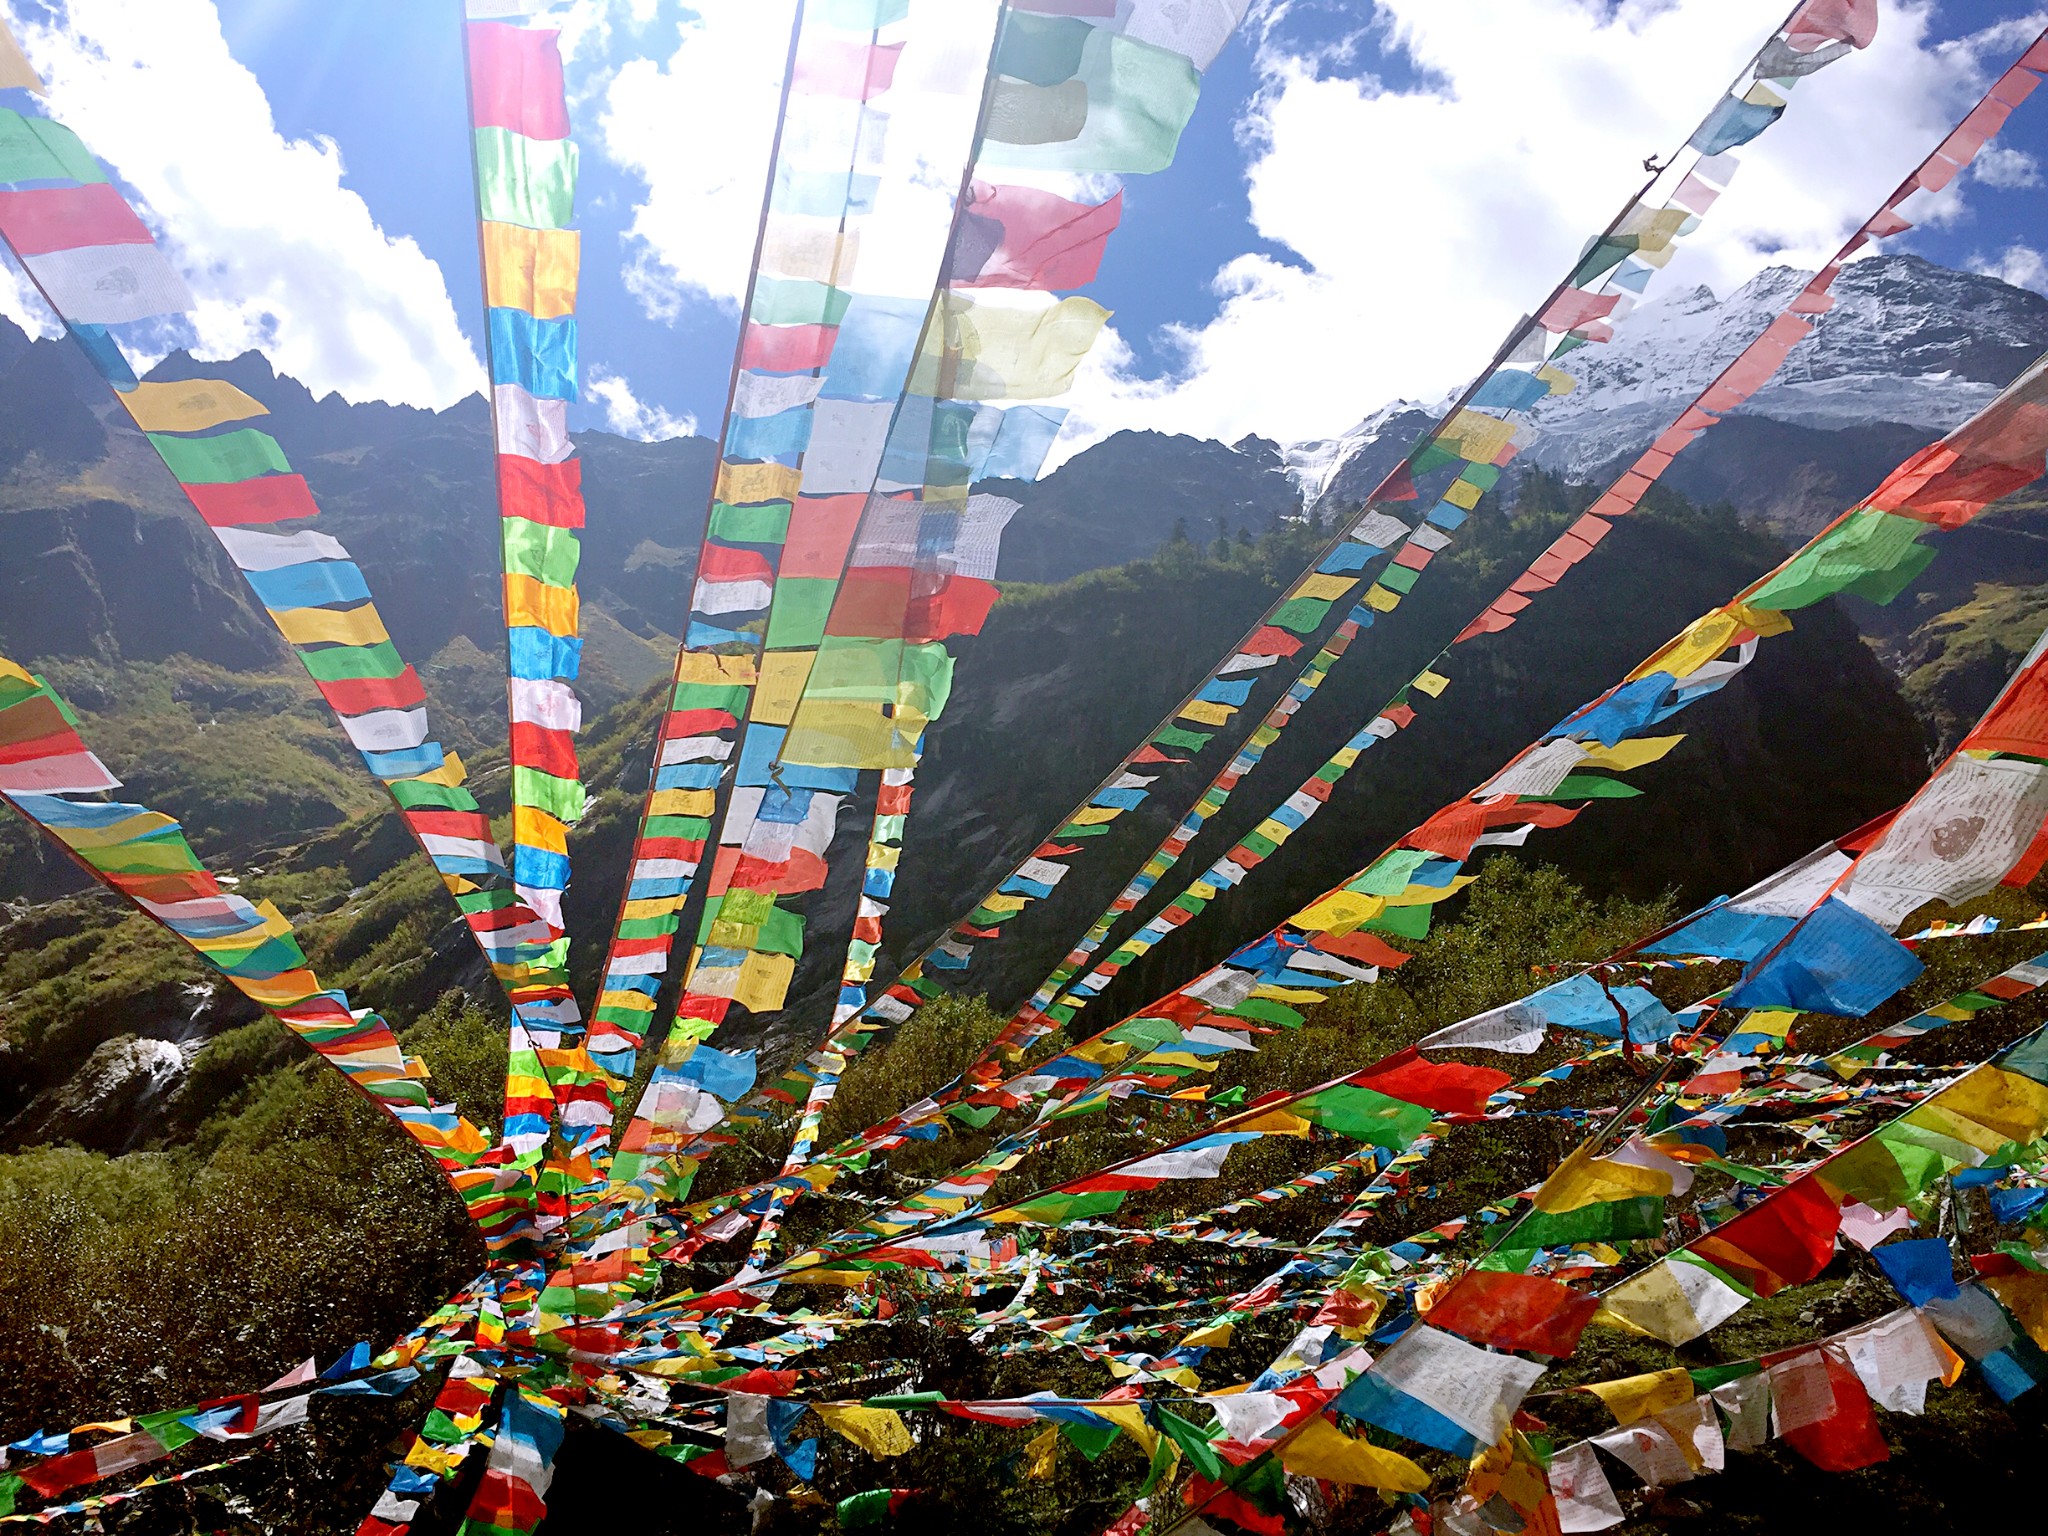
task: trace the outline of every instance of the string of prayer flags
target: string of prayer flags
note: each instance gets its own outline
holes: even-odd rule
[[[273,1015],[398,1123],[442,1169],[492,1246],[503,1246],[521,1234],[523,1213],[511,1180],[502,1181],[487,1160],[491,1142],[450,1104],[432,1102],[423,1063],[404,1054],[388,1024],[374,1012],[353,1010],[344,994],[323,987],[307,962],[290,922],[270,902],[252,903],[232,893],[207,871],[175,820],[142,805],[78,797],[121,788],[79,736],[75,714],[47,684],[0,656],[0,796],[98,879],[166,928],[252,1002]]]
[[[489,825],[465,784],[461,760],[431,739],[422,684],[387,632],[361,571],[337,539],[300,525],[320,510],[274,437],[246,423],[267,413],[263,405],[232,384],[210,379],[139,380],[121,345],[105,327],[124,320],[93,303],[65,308],[75,294],[62,283],[46,291],[89,363],[105,379],[299,658],[366,766],[385,788],[462,912],[466,925],[524,1021],[570,1024],[580,1017],[542,920],[519,898]],[[28,191],[0,191],[0,236],[46,253],[83,252],[77,270],[97,273],[132,298],[166,286],[147,276],[164,257],[131,209],[122,225],[138,244],[91,246],[120,198],[88,151],[60,124],[7,111],[0,125],[16,124],[25,140],[61,151],[21,167],[37,185]],[[144,318],[191,307],[180,284],[177,304],[125,318]],[[82,211],[65,198],[88,190],[94,202]],[[127,251],[118,267],[91,252]]]
[[[829,6],[799,16],[789,82],[688,628],[680,651],[621,913],[609,951],[593,1030],[628,1047],[644,1039],[669,961],[681,910],[701,872],[710,898],[665,1065],[673,1066],[737,1004],[764,1013],[780,1008],[800,946],[800,920],[774,897],[818,888],[840,801],[855,788],[855,770],[787,765],[783,748],[815,668],[856,688],[862,667],[879,676],[881,658],[849,645],[826,657],[826,623],[844,598],[892,596],[887,580],[857,581],[847,567],[918,352],[931,303],[902,289],[908,271],[942,271],[952,206],[896,209],[889,263],[861,257],[865,228],[931,169],[888,137],[895,82],[906,54],[931,52],[919,89],[935,97],[970,100],[983,86],[948,49],[997,17],[991,12],[939,21]],[[709,1127],[652,1120],[644,1103],[625,1133],[612,1175],[619,1184],[673,1177],[668,1161]]]
[[[1815,319],[1833,307],[1832,286],[1846,264],[1873,241],[1911,228],[1899,209],[1937,193],[1965,168],[2048,71],[2048,32],[2031,43],[1958,124],[1795,295],[1788,304],[1591,506],[1588,512],[1458,635],[1454,645],[1510,627],[1534,594],[1549,587],[1603,537],[1612,518],[1633,511],[1676,454],[1750,398],[1775,375],[1793,348],[1814,330]],[[1956,450],[1936,445],[1901,468],[1890,496],[1903,501],[1920,493],[1938,501],[1940,491],[1925,492],[1923,483],[1938,473],[1955,473]],[[1712,192],[1694,175],[1687,180],[1699,195],[1678,200],[1697,214]],[[1869,505],[1899,511],[1874,497]],[[1993,468],[1988,472],[2009,477],[2013,470]]]
[[[1816,1276],[1832,1254],[1844,1207],[1853,1201],[1881,1213],[1895,1210],[1959,1168],[1974,1167],[2009,1144],[2025,1145],[2048,1131],[2048,1055],[2043,1054],[2044,1033],[2037,1030],[1864,1138],[1831,1155],[1798,1180],[1767,1193],[1749,1209],[1603,1294],[1603,1315],[1668,1343],[1684,1343],[1726,1320],[1753,1296],[1767,1296]]]
[[[974,1070],[981,1071],[996,1054],[1011,1056],[1063,1024],[1124,966],[1165,937],[1282,842],[1315,808],[1362,751],[1413,717],[1400,697],[1297,795],[1085,979],[1074,981],[1124,913],[1135,910],[1316,687],[1359,630],[1396,605],[1533,431],[1522,416],[1540,400],[1572,386],[1553,360],[1579,345],[1611,336],[1611,324],[1635,305],[1650,278],[1713,200],[1696,189],[1726,185],[1733,161],[1701,158],[1670,177],[1677,201],[1660,212],[1639,206],[1611,229],[1612,257],[1597,265],[1590,254],[1534,321],[1525,322],[1497,363],[1423,439],[1306,576],[1289,588],[1225,663],[1053,833],[1046,846],[1104,835],[1110,823],[1155,792],[1142,767],[1191,761],[1251,698],[1251,684],[1223,680],[1235,672],[1262,673],[1323,630],[1335,605],[1354,594],[1372,557],[1394,548],[1394,556],[1342,623],[1136,875],[1041,986]],[[880,1019],[916,1008],[929,977],[965,970],[975,950],[1039,895],[1028,885],[1013,886],[1022,865],[903,971],[902,984],[878,1002]],[[1392,517],[1386,508],[1419,495],[1418,478],[1455,465],[1458,473],[1420,527]],[[1605,526],[1595,522],[1587,536],[1538,561],[1555,565],[1588,552]],[[1426,669],[1418,687],[1440,692],[1444,680]]]
[[[576,578],[585,513],[579,462],[566,429],[566,407],[577,398],[579,234],[570,227],[579,161],[569,119],[558,33],[551,27],[514,21],[495,3],[464,24],[495,445],[507,645],[514,888],[545,928],[550,965],[567,967],[560,899],[569,879],[568,830],[585,808],[574,737],[581,725],[581,706],[572,686],[581,663]],[[546,1114],[526,1099],[508,1107],[505,1140],[522,1156],[536,1152],[558,1122],[571,1155],[587,1155],[608,1137],[613,1112],[606,1077],[631,1078],[634,1061],[629,1053],[591,1062],[598,1096],[576,1096],[571,1074],[549,1078],[558,1100]],[[582,1032],[515,1018],[512,1052],[526,1077],[548,1077],[543,1055],[577,1045]]]
[[[1063,415],[1023,404],[1064,392],[1108,313],[1082,296],[1058,297],[1053,290],[1088,280],[1121,210],[1121,193],[1093,205],[970,178],[958,207],[944,271],[845,562],[843,578],[812,655],[790,659],[795,699],[786,711],[764,713],[758,692],[745,739],[752,742],[758,720],[785,729],[775,753],[779,762],[821,769],[880,769],[884,775],[867,844],[860,913],[844,959],[832,1034],[782,1092],[807,1091],[785,1173],[807,1155],[841,1069],[875,1031],[866,993],[895,876],[919,742],[951,691],[951,636],[977,633],[995,599],[994,576],[999,537],[1016,504],[969,491],[982,474],[1036,479]],[[975,166],[1000,160],[1007,64],[1030,56],[1035,74],[1053,69],[1030,36],[1039,21],[1019,12],[1006,17],[993,62]],[[802,1186],[786,1179],[764,1212],[754,1249],[764,1263],[783,1209]],[[1184,29],[1137,21],[1141,50],[1189,43]],[[680,1008],[685,1016],[715,1016],[696,998],[705,955],[699,951]],[[1065,16],[1045,24],[1068,45],[1104,28]],[[715,900],[751,900],[744,860]],[[780,1007],[783,995],[772,988],[742,1001],[757,1012]],[[1203,45],[1219,48],[1243,7],[1226,5],[1223,32]],[[1099,86],[1093,103],[1099,122],[1113,105]],[[990,286],[1010,290],[1001,304],[980,296]],[[723,840],[736,840],[730,815]],[[776,655],[772,621],[767,658]]]

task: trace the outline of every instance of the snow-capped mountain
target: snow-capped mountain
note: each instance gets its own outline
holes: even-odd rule
[[[1672,466],[1672,484],[1695,495],[1732,495],[1756,484],[1760,440],[1774,472],[1826,467],[1812,495],[1832,497],[1836,479],[1881,474],[1903,448],[1951,429],[1987,402],[2005,382],[2048,347],[2048,298],[1988,276],[1948,269],[1908,255],[1853,262],[1834,284],[1836,303],[1773,379],[1730,423],[1705,437]],[[1723,300],[1704,287],[1651,299],[1626,318],[1611,343],[1579,349],[1564,364],[1579,386],[1538,406],[1533,418],[1540,434],[1523,459],[1576,480],[1597,480],[1648,444],[1784,307],[1809,274],[1773,266]],[[1283,452],[1322,476],[1298,475],[1305,493],[1355,498],[1371,488],[1347,468],[1389,429],[1404,430],[1419,408],[1404,402],[1381,409],[1334,443],[1301,445]],[[1799,510],[1767,495],[1755,510],[1777,521],[1800,522]]]

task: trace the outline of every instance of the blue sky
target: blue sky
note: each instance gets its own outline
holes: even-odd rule
[[[1784,0],[1295,0],[1254,6],[1254,21],[1216,62],[1174,167],[1127,184],[1125,217],[1092,294],[1117,315],[1074,400],[1080,439],[1123,425],[1301,439],[1337,431],[1393,396],[1433,398],[1463,381],[1631,186],[1642,154],[1672,147],[1783,11]],[[141,195],[203,280],[199,333],[210,351],[258,345],[315,389],[444,405],[473,386],[480,307],[454,0],[5,0],[53,87],[53,104]],[[750,235],[764,150],[766,81],[780,61],[778,0],[576,0],[584,31],[571,70],[583,156],[583,358],[598,386],[581,423],[657,435],[718,412],[735,334],[733,241]],[[1774,259],[1810,266],[1867,212],[2016,48],[2027,7],[1991,0],[1887,4],[1877,45],[1806,82],[1664,283],[1728,289]],[[1943,226],[1916,231],[1893,246],[2047,287],[2048,218],[2032,160],[2048,157],[2048,90],[2015,117],[1995,166],[1960,188]],[[714,191],[700,183],[720,168],[746,183]]]

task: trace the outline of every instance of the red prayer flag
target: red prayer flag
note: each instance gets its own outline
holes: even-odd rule
[[[1810,0],[1785,27],[1787,40],[1796,51],[1811,52],[1833,41],[1845,41],[1860,49],[1869,46],[1875,37],[1878,23],[1878,0]]]
[[[265,476],[236,483],[206,485],[190,484],[181,487],[208,526],[217,527],[271,523],[315,517],[319,511],[302,476],[295,474]]]
[[[908,567],[861,567],[848,569],[834,601],[825,633],[839,637],[898,638],[904,636],[911,600],[912,573]]]
[[[1597,1296],[1581,1293],[1550,1279],[1516,1273],[1468,1270],[1424,1314],[1428,1324],[1502,1350],[1524,1350],[1557,1358],[1569,1356],[1600,1304]]]
[[[569,137],[570,128],[565,98],[564,76],[557,31],[481,21],[470,23],[467,28],[473,123],[478,128],[502,128],[535,140],[560,140]]]
[[[911,598],[904,619],[903,638],[910,643],[924,643],[954,636],[979,634],[1001,593],[993,582],[955,575],[947,577],[936,592]]]
[[[501,455],[497,461],[501,511],[505,517],[518,517],[550,527],[581,528],[585,523],[585,506],[581,490],[582,459],[574,458],[555,464],[543,464],[520,455]]]
[[[385,679],[316,680],[316,686],[323,697],[338,714],[353,716],[377,709],[393,708],[404,709],[416,707],[424,703],[423,686],[409,663],[397,677]]]
[[[1564,332],[1580,329],[1609,315],[1618,305],[1621,294],[1598,295],[1576,288],[1566,288],[1543,311],[1538,322],[1545,331]]]
[[[1121,221],[1122,191],[1100,204],[1078,203],[1039,189],[975,182],[956,243],[951,280],[959,286],[1056,290],[1082,287],[1095,279],[1108,237]]]
[[[1692,1243],[1693,1253],[1729,1273],[1764,1297],[1816,1278],[1832,1257],[1841,1218],[1838,1202],[1815,1177],[1808,1174],[1766,1196],[1761,1202]]]
[[[748,323],[743,335],[740,364],[742,368],[781,373],[811,372],[824,367],[830,358],[837,334],[837,327],[820,325],[767,325]]]
[[[1361,1075],[1355,1075],[1350,1081],[1388,1096],[1446,1113],[1482,1115],[1489,1096],[1514,1080],[1507,1074],[1486,1068],[1428,1060],[1411,1046]]]
[[[797,57],[790,85],[794,93],[868,100],[890,89],[904,43],[882,45],[816,39]]]
[[[1825,1471],[1847,1472],[1888,1460],[1889,1450],[1875,1416],[1868,1394],[1851,1365],[1824,1351],[1823,1360],[1834,1399],[1834,1412],[1824,1419],[1784,1433],[1782,1438],[1807,1460]]]
[[[100,182],[78,187],[0,192],[0,229],[22,257],[96,246],[154,243],[154,237],[122,195],[110,183]]]

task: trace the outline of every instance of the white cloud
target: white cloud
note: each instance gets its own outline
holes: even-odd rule
[[[2040,184],[2039,163],[2033,155],[2018,149],[1987,145],[1978,155],[1973,166],[1974,179],[1990,186],[2007,189],[2031,188]]]
[[[192,318],[199,355],[218,358],[260,348],[278,368],[316,391],[441,408],[482,388],[483,367],[458,322],[443,273],[410,238],[387,235],[346,180],[342,156],[332,140],[292,140],[278,133],[263,87],[229,52],[212,0],[68,0],[60,20],[17,23],[16,31],[50,87],[49,106],[143,199],[150,220],[191,282],[199,306]]]
[[[2014,243],[1996,256],[1973,255],[1969,263],[1970,270],[1998,278],[2012,285],[2048,294],[2048,258],[2039,250],[2022,243]]]
[[[1284,440],[1333,435],[1393,397],[1437,399],[1462,384],[1643,180],[1642,159],[1677,147],[1786,10],[1775,0],[1378,0],[1374,30],[1338,49],[1288,46],[1285,8],[1270,18],[1258,61],[1264,85],[1240,121],[1253,226],[1291,258],[1243,254],[1215,274],[1220,314],[1164,337],[1179,364],[1167,377],[1139,378],[1112,345],[1094,360],[1076,393],[1076,418],[1063,451],[1126,425],[1234,439],[1251,430]],[[1703,282],[1724,293],[1768,264],[1818,265],[1935,144],[1993,66],[2025,41],[2011,23],[1966,45],[1930,46],[1926,0],[1885,0],[1877,43],[1799,84],[1785,119],[1742,152],[1743,170],[1650,296]],[[1411,84],[1391,85],[1358,68],[1376,50],[1397,55]],[[1922,217],[1953,218],[1960,200],[1949,195]]]
[[[684,23],[677,47],[666,61],[631,59],[611,77],[597,119],[596,148],[648,186],[626,232],[629,256],[623,280],[649,317],[673,319],[690,300],[709,299],[735,309],[750,267],[792,18],[791,0],[700,0],[698,18]]]
[[[694,435],[698,432],[698,420],[688,412],[677,416],[660,407],[639,400],[625,377],[597,365],[587,370],[582,386],[585,400],[605,410],[607,427],[614,433],[641,441],[652,441]]]

